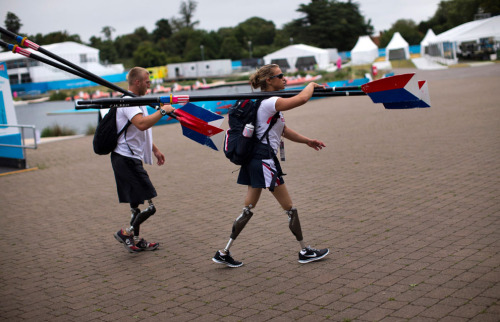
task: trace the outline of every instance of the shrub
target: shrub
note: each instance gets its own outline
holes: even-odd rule
[[[96,126],[92,125],[89,124],[87,127],[87,129],[85,133],[87,135],[94,135],[96,130]]]
[[[41,133],[41,137],[51,137],[64,136],[75,135],[76,131],[72,129],[66,127],[62,127],[57,124],[50,127],[47,127],[43,129]]]

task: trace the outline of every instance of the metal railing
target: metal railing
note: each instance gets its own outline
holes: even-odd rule
[[[4,124],[0,124],[0,128],[6,127],[10,127],[21,128],[21,135],[22,143],[21,145],[17,145],[7,144],[0,143],[0,146],[7,147],[13,147],[27,149],[37,149],[37,143],[35,127],[34,125],[16,125]],[[24,130],[27,129],[31,129],[33,132],[34,144],[32,145],[26,145],[25,143],[25,139]]]

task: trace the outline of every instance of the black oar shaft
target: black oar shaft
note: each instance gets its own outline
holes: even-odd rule
[[[286,98],[295,96],[299,92],[289,91],[283,91],[279,92],[268,92],[246,93],[219,95],[192,96],[189,96],[189,101],[193,102],[200,101],[229,100],[248,99],[262,99],[269,98],[275,96]],[[315,97],[345,96],[350,96],[367,95],[363,92],[351,92],[347,91],[345,92],[314,92],[312,96]]]
[[[344,86],[340,87],[331,87],[321,88],[319,87],[314,89],[314,93],[335,92],[356,91],[362,91],[361,86]],[[292,89],[294,90],[277,91],[265,92],[268,93],[275,93],[279,95],[279,94],[284,92],[291,93],[298,93],[302,91],[304,89]]]
[[[163,97],[143,97],[122,99],[120,98],[98,99],[94,100],[84,100],[78,101],[79,106],[78,109],[90,108],[89,105],[92,105],[94,109],[98,105],[105,107],[124,107],[165,103],[169,103],[171,97],[165,96]],[[298,93],[291,91],[284,91],[280,92],[269,92],[247,93],[230,94],[220,95],[182,96],[185,101],[195,102],[206,101],[233,100],[246,99],[263,99],[275,96],[279,96],[285,98],[294,96]],[[342,92],[323,92],[313,93],[312,97],[352,96],[367,95],[361,91],[344,91]],[[175,101],[176,95],[171,98]]]
[[[101,85],[130,96],[135,97],[136,95],[100,77],[67,60],[37,45],[37,50],[42,53],[60,62],[87,76],[85,77],[81,77],[97,83]],[[17,40],[18,36],[17,35],[1,27],[0,28],[0,32]]]

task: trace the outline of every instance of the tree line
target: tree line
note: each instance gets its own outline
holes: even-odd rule
[[[259,17],[252,17],[233,27],[225,27],[213,32],[195,28],[199,22],[193,20],[197,5],[196,0],[187,0],[181,3],[178,17],[157,20],[154,31],[150,32],[144,27],[137,27],[133,33],[118,36],[113,40],[114,27],[105,25],[101,31],[102,36],[96,35],[91,37],[88,45],[100,50],[100,60],[110,63],[123,63],[127,66],[157,66],[180,62],[217,59],[228,59],[237,60],[248,58],[261,57],[293,43],[301,43],[321,48],[337,48],[339,52],[352,50],[359,36],[366,35],[373,35],[374,30],[370,19],[366,20],[359,10],[359,4],[351,0],[344,1],[336,0],[312,0],[307,4],[300,4],[296,11],[302,13],[302,17],[285,24],[282,29],[278,29],[273,22]],[[500,14],[500,2],[496,0],[441,0],[435,13],[429,20],[418,23],[410,19],[401,19],[394,22],[390,29],[381,32],[379,48],[385,48],[395,32],[400,32],[409,44],[419,44],[430,27],[437,34],[474,19],[476,14],[488,13],[494,16]],[[40,45],[69,41],[83,43],[77,34],[70,35],[64,30],[43,35],[39,33],[28,37]],[[8,12],[5,21],[5,28],[15,33],[19,33],[22,26],[21,21],[15,13]]]

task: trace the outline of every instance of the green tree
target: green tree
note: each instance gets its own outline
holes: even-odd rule
[[[433,17],[426,21],[422,21],[419,25],[418,28],[420,32],[425,33],[428,29],[432,29],[437,34],[453,28],[464,23],[474,20],[475,15],[479,13],[488,13],[494,16],[500,14],[500,2],[497,0],[452,0],[448,1],[441,1]]]
[[[247,46],[248,41],[252,41],[252,46],[266,45],[270,45],[273,43],[276,31],[275,24],[271,21],[267,21],[261,18],[257,17],[252,17],[237,25],[237,26],[234,30],[234,34],[240,42],[243,47]]]
[[[102,43],[102,39],[100,37],[92,36],[89,40],[89,45],[92,47],[96,48],[100,48],[100,47]]]
[[[114,44],[117,50],[120,54],[120,57],[125,58],[132,58],[134,52],[137,48],[139,44],[137,43],[132,34],[128,34],[130,35],[125,35],[116,37]]]
[[[493,16],[500,15],[500,2],[497,0],[482,0],[479,5],[480,9],[483,13],[489,13]]]
[[[132,58],[135,52],[139,46],[143,41],[147,41],[151,38],[149,34],[145,27],[140,27],[135,29],[133,33],[117,37],[114,42],[115,47],[121,58]]]
[[[165,65],[167,61],[167,56],[162,52],[156,50],[152,42],[146,41],[141,43],[135,51],[133,55],[133,61],[136,66],[147,67],[151,67]]]
[[[303,18],[297,19],[285,25],[284,29],[288,36],[293,38],[295,43],[302,43],[322,48],[336,48],[340,50],[349,50],[353,47],[359,36],[372,34],[374,30],[369,19],[367,23],[359,10],[359,5],[349,0],[346,2],[340,2],[336,0],[313,0],[308,4],[301,4],[297,11],[301,12],[305,15]]]
[[[112,39],[112,34],[115,30],[116,31],[113,27],[109,26],[104,26],[101,31],[102,34],[104,34],[105,39],[109,41],[113,40]]]
[[[142,41],[146,41],[150,40],[150,36],[146,28],[144,27],[139,27],[135,29],[133,34],[131,35],[140,42]]]
[[[66,31],[56,31],[58,32],[54,32],[44,35],[43,35],[39,33],[32,37],[29,37],[35,42],[40,45],[44,45],[63,42],[70,41],[71,41],[79,43],[83,43],[82,42],[79,35],[75,34],[71,35]]]
[[[20,28],[21,28],[23,24],[21,22],[20,18],[17,17],[17,15],[11,12],[7,12],[6,17],[4,23],[6,29],[16,34],[19,34]]]
[[[392,38],[395,32],[399,32],[404,39],[411,45],[415,45],[419,44],[425,35],[418,31],[416,23],[412,20],[400,19],[395,22],[388,31],[382,32],[380,39],[380,48],[385,48],[388,44]]]
[[[172,34],[172,29],[168,20],[166,19],[161,19],[156,22],[156,28],[153,30],[152,35],[154,41],[156,42],[162,39],[168,39]]]
[[[229,59],[240,59],[243,57],[244,51],[241,46],[241,45],[235,36],[224,37],[220,50],[220,54],[218,55],[222,58]]]
[[[197,5],[197,2],[193,0],[187,0],[182,2],[180,6],[179,13],[182,16],[179,18],[171,18],[171,21],[174,26],[174,29],[178,31],[184,28],[188,28],[193,29],[200,21],[192,21]]]
[[[107,40],[103,42],[102,42],[98,48],[100,50],[99,53],[100,60],[107,63],[113,63],[117,62],[118,56],[118,54],[114,45],[112,41],[111,40]]]

